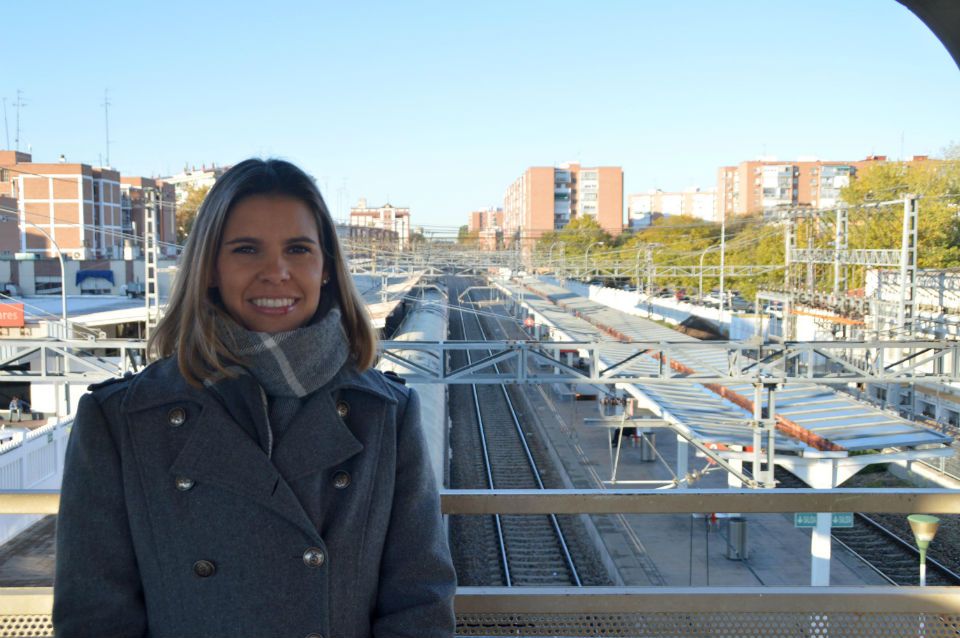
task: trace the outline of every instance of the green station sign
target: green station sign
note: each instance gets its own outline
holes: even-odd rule
[[[798,528],[812,528],[816,527],[817,517],[817,513],[807,512],[798,512],[794,514],[794,525]],[[832,513],[831,520],[831,527],[838,528],[852,528],[854,523],[853,518],[853,513],[849,512],[841,512],[837,513]]]

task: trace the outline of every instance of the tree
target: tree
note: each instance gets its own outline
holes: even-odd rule
[[[464,225],[459,227],[457,239],[457,243],[461,245],[476,248],[479,242],[479,231],[469,231],[468,225]]]
[[[199,187],[188,187],[186,196],[182,204],[177,206],[176,215],[177,239],[179,244],[183,244],[192,229],[193,224],[200,207],[203,201],[210,189],[210,186],[201,186]]]
[[[957,204],[960,199],[960,159],[954,157],[943,161],[933,160],[908,164],[895,162],[879,163],[861,171],[854,182],[840,193],[843,201],[852,207],[849,216],[849,244],[851,248],[899,248],[901,243],[903,208],[901,203],[879,206],[868,205],[901,199],[905,194],[919,195],[918,265],[923,268],[946,268],[960,265],[960,221],[957,217]]]

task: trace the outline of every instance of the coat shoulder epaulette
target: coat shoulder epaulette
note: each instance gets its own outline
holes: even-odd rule
[[[115,391],[122,389],[123,385],[130,381],[134,376],[133,372],[126,371],[123,376],[111,378],[101,382],[89,385],[87,389],[91,392],[97,393],[103,395],[100,391],[112,387],[112,389],[106,392],[107,395],[111,394]]]
[[[406,379],[397,374],[395,371],[390,370],[386,371],[382,371],[382,374],[388,379],[398,384],[405,386],[407,382]]]

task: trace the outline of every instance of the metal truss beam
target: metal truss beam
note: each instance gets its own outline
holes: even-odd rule
[[[835,342],[788,342],[762,345],[748,342],[631,342],[629,351],[615,357],[610,355],[610,342],[580,341],[506,341],[384,341],[380,343],[381,356],[407,369],[402,374],[412,383],[475,384],[534,384],[564,382],[608,385],[622,383],[667,384],[815,383],[831,385],[861,383],[950,382],[960,380],[960,342],[940,340]],[[54,382],[95,382],[138,369],[144,360],[145,342],[132,340],[72,341],[11,339],[0,341],[0,350],[7,354],[2,364],[30,363],[31,370],[0,370],[0,378]],[[707,348],[724,353],[726,367],[701,367],[698,373],[685,374],[670,367],[670,360],[702,360]],[[485,352],[482,359],[458,368],[450,363],[449,353],[468,351]],[[445,365],[436,372],[409,359],[411,352],[427,352]],[[560,351],[572,351],[589,364],[587,371],[566,363]],[[633,365],[641,357],[661,362],[652,372]],[[510,363],[510,370],[496,371],[494,364]],[[805,365],[816,357],[823,363],[813,367]]]
[[[894,249],[855,249],[839,250],[828,248],[793,248],[790,253],[790,261],[794,263],[855,265],[872,266],[900,266],[901,251]]]

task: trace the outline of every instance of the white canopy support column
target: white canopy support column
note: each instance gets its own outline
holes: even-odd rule
[[[832,513],[828,512],[817,512],[816,527],[812,529],[811,544],[811,586],[830,586],[831,536]],[[833,489],[837,484],[836,478],[837,459],[832,457],[838,453],[822,452],[810,452],[805,456],[825,456],[820,462],[809,466],[808,483],[815,489]]]
[[[689,483],[684,480],[687,475],[689,470],[688,466],[689,444],[686,438],[677,434],[677,476],[680,480],[679,488],[689,488]]]

